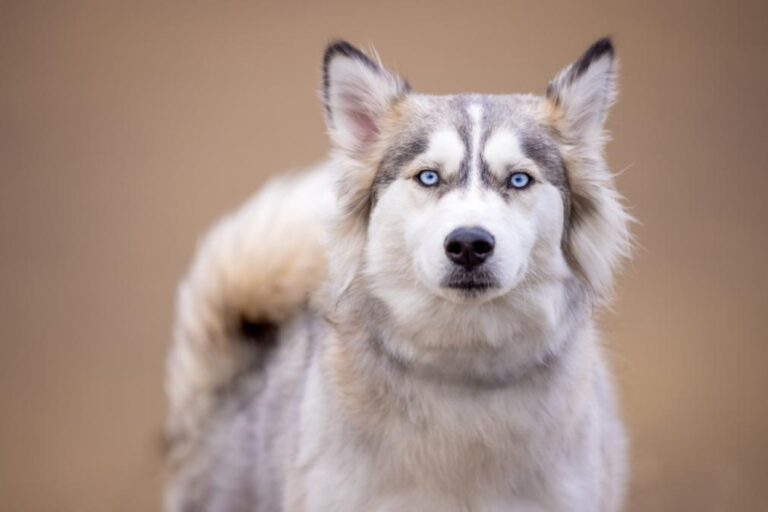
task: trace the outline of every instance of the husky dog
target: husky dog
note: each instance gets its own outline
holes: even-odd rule
[[[173,345],[168,366],[170,477],[166,500],[168,511],[346,512],[459,511],[526,511],[611,512],[621,508],[626,473],[625,436],[617,413],[612,382],[593,320],[594,311],[609,300],[613,273],[630,249],[629,218],[603,157],[604,121],[615,96],[616,63],[611,40],[601,39],[550,82],[545,95],[475,95],[432,96],[413,92],[406,81],[346,42],[332,42],[325,51],[322,95],[333,150],[327,163],[307,172],[274,180],[238,211],[218,223],[202,243],[189,274],[180,286]]]

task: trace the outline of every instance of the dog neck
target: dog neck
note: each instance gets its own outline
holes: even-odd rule
[[[411,379],[446,385],[493,389],[515,385],[550,372],[568,346],[589,320],[589,292],[575,277],[563,281],[527,283],[505,297],[483,304],[462,305],[421,303],[424,311],[409,311],[410,315],[423,318],[420,322],[404,321],[395,309],[369,291],[364,278],[356,278],[338,301],[334,324],[339,343],[356,352],[359,361],[376,361],[373,366],[401,379]]]
[[[470,340],[467,347],[422,347],[416,339],[405,340],[402,329],[396,322],[387,306],[367,291],[358,280],[339,302],[334,315],[330,316],[331,332],[324,350],[322,362],[334,400],[340,407],[339,412],[356,432],[362,433],[369,439],[379,439],[383,432],[404,429],[417,438],[434,435],[433,443],[450,438],[452,443],[469,446],[481,439],[490,446],[505,446],[511,435],[546,436],[549,427],[540,429],[543,424],[573,414],[572,409],[583,403],[582,396],[592,380],[594,345],[586,298],[583,289],[563,289],[558,293],[529,290],[525,293],[544,293],[557,302],[556,315],[543,315],[549,319],[543,322],[537,315],[526,320],[509,311],[510,322],[518,322],[522,328],[511,328],[508,342],[500,344],[486,340]],[[477,430],[456,429],[456,424],[466,414],[481,414],[484,420]],[[440,318],[434,318],[436,329],[440,328]],[[496,432],[491,439],[485,437],[488,432]],[[506,306],[517,303],[511,297]]]

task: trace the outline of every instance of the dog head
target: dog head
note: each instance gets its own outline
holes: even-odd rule
[[[627,215],[602,156],[604,119],[615,96],[615,62],[612,42],[602,38],[550,82],[545,95],[474,95],[432,96],[413,92],[406,81],[346,42],[333,42],[325,52],[323,92],[328,128],[335,147],[335,165],[340,173],[341,216],[332,249],[332,264],[340,287],[357,275],[364,275],[376,296],[387,303],[482,304],[511,294],[532,282],[558,282],[575,276],[599,298],[608,294],[614,269],[628,249]]]

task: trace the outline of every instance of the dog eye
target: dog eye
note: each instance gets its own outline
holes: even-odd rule
[[[533,183],[533,178],[528,174],[524,172],[514,172],[510,177],[507,185],[511,188],[520,189],[525,189]]]
[[[436,171],[432,170],[425,170],[420,172],[417,176],[417,178],[420,184],[426,187],[433,187],[438,185],[440,181],[440,176]]]

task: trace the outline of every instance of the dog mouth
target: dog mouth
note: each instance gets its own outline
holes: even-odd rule
[[[476,295],[499,286],[499,284],[492,274],[487,271],[476,271],[455,270],[446,277],[442,284],[445,288],[449,288],[471,295]]]

